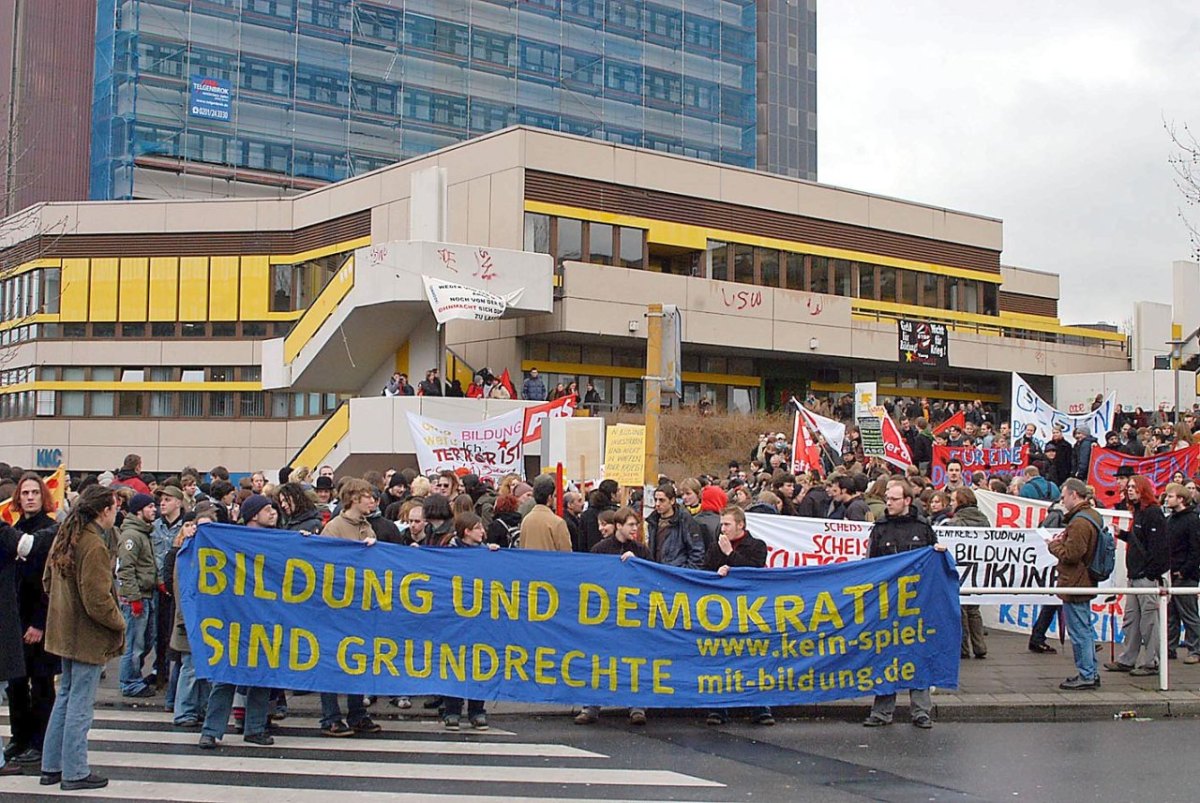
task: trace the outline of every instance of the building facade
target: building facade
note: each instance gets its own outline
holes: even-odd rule
[[[593,382],[608,408],[641,405],[646,303],[675,303],[683,311],[683,405],[707,399],[720,409],[751,410],[776,407],[792,395],[848,392],[856,381],[877,381],[881,395],[986,400],[1003,406],[1013,370],[1046,387],[1057,374],[1117,370],[1129,364],[1124,336],[1061,324],[1057,316],[1058,276],[1001,264],[1001,221],[728,166],[531,128],[514,127],[293,197],[196,201],[138,201],[40,205],[18,227],[1,228],[0,339],[0,435],[19,464],[58,452],[77,468],[106,468],[130,449],[144,454],[148,471],[221,463],[235,470],[276,467],[296,457],[314,437],[331,452],[357,425],[334,412],[347,397],[377,396],[393,369],[420,378],[434,352],[413,339],[407,319],[346,327],[347,283],[380,266],[354,256],[412,239],[412,176],[433,166],[446,171],[446,242],[460,244],[462,265],[481,247],[543,253],[553,259],[552,312],[488,322],[453,322],[447,327],[448,370],[464,378],[483,367],[515,376],[536,366],[549,382]],[[941,366],[910,364],[899,357],[900,320],[945,325],[948,351]],[[370,422],[370,435],[383,433],[384,422]],[[289,370],[302,363],[322,370]]]
[[[92,199],[268,196],[308,189],[357,175],[511,125],[533,126],[639,147],[811,179],[816,179],[815,0],[519,0],[99,0],[97,13],[90,189]]]

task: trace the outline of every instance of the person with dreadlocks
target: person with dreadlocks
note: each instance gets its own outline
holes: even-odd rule
[[[41,767],[41,785],[59,784],[64,791],[106,787],[108,780],[90,771],[87,744],[98,682],[105,662],[124,653],[125,623],[116,595],[112,559],[104,542],[104,533],[114,526],[118,509],[113,490],[99,485],[86,488],[62,522],[52,545],[43,577],[43,586],[49,597],[45,637],[46,650],[62,659],[58,693],[45,736]]]

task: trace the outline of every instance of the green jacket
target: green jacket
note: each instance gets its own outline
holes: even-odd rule
[[[135,516],[126,516],[119,536],[117,568],[116,574],[118,595],[123,599],[131,601],[151,598],[159,582],[157,567],[151,535],[154,526]]]

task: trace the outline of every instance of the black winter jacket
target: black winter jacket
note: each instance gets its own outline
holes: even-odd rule
[[[715,543],[709,548],[705,557],[704,568],[714,572],[722,566],[760,568],[765,568],[768,550],[766,543],[752,535],[747,531],[743,537],[733,544],[733,551],[727,556],[721,549],[719,543]]]
[[[1166,521],[1170,558],[1170,569],[1174,579],[1181,579],[1194,585],[1200,578],[1200,517],[1194,507],[1190,506],[1180,511],[1171,513]]]
[[[897,554],[937,544],[937,537],[932,527],[924,520],[911,513],[907,515],[887,518],[874,524],[869,540],[868,557],[872,558]]]
[[[1134,510],[1131,532],[1116,532],[1116,537],[1127,543],[1126,566],[1128,579],[1159,579],[1170,568],[1170,554],[1165,516],[1158,504]]]

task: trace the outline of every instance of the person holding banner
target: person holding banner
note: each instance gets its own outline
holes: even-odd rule
[[[654,510],[646,519],[647,546],[656,562],[672,566],[691,568],[700,568],[705,561],[704,542],[700,527],[692,516],[676,502],[676,492],[674,486],[667,483],[655,488],[653,498]]]
[[[987,528],[992,526],[986,515],[978,506],[977,498],[973,490],[966,488],[959,488],[951,494],[951,517],[944,523],[950,527],[976,527]],[[962,636],[961,657],[966,658],[972,655],[977,659],[986,659],[987,649],[985,633],[979,605],[963,605],[961,606]]]
[[[500,545],[485,542],[486,531],[482,519],[472,512],[465,512],[457,515],[454,520],[455,534],[445,546],[449,548],[485,548],[491,551],[499,551]],[[444,726],[449,730],[456,730],[460,728],[464,702],[463,698],[449,697],[442,697],[442,716]],[[466,701],[468,721],[475,730],[489,730],[484,700],[472,699]],[[375,727],[371,732],[377,732],[382,729],[366,717],[364,708],[363,713],[366,722],[370,723]]]
[[[1133,514],[1133,523],[1130,531],[1118,531],[1115,536],[1126,543],[1126,571],[1130,587],[1157,587],[1163,584],[1162,576],[1170,567],[1166,521],[1153,487],[1145,476],[1134,475],[1125,490],[1128,508]],[[1126,598],[1122,627],[1124,632],[1123,649],[1116,661],[1104,664],[1105,671],[1128,672],[1133,676],[1150,676],[1158,673],[1158,621],[1157,600],[1152,594]]]
[[[901,553],[925,547],[945,551],[945,546],[938,543],[936,534],[927,522],[916,516],[913,509],[914,493],[911,485],[903,480],[890,481],[885,494],[886,518],[874,524],[868,542],[868,559]],[[913,725],[923,730],[934,727],[931,716],[932,702],[929,688],[910,690],[910,714]],[[880,727],[892,724],[897,695],[893,694],[876,695],[869,715],[863,722],[864,727]]]

